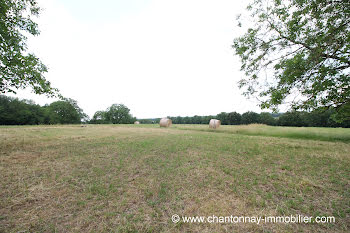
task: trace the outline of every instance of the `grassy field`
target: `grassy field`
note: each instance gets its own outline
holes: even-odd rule
[[[350,129],[295,128],[271,127],[261,125],[239,126],[222,126],[218,131],[209,130],[207,126],[175,125],[168,129],[160,128],[156,125],[89,125],[85,127],[71,126],[28,126],[0,127],[0,232],[151,232],[338,232],[350,232]],[[285,216],[289,215],[322,216],[335,216],[336,223],[318,223],[301,224],[269,223],[262,224],[250,223],[173,223],[171,217],[175,214],[182,216]]]

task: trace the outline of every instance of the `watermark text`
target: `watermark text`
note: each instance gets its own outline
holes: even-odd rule
[[[293,223],[316,223],[320,224],[325,223],[335,223],[335,216],[315,216],[317,217],[309,216],[298,215],[280,216],[232,216],[234,215],[226,216],[218,216],[214,215],[208,216],[180,216],[175,213],[172,217],[172,222],[176,223],[180,222],[187,223],[231,223],[235,224],[244,223],[254,223],[259,225],[266,223],[286,223],[284,224]]]

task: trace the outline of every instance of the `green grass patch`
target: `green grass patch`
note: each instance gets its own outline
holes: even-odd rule
[[[256,124],[250,125],[241,125],[235,126],[223,125],[219,128],[215,130],[211,129],[206,125],[174,125],[174,128],[185,130],[195,130],[208,132],[223,133],[227,133],[247,135],[254,136],[264,136],[277,137],[297,139],[314,140],[323,141],[337,141],[350,142],[350,129],[344,128],[328,128],[306,127],[289,127],[271,126]]]

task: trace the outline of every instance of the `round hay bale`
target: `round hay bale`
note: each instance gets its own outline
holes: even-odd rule
[[[135,121],[134,124],[140,124],[140,122],[139,121]]]
[[[209,128],[215,129],[219,127],[220,127],[221,123],[221,121],[216,119],[211,119],[209,123]]]
[[[159,125],[160,123],[160,127],[170,127],[172,124],[172,120],[168,118],[163,118],[161,119]]]

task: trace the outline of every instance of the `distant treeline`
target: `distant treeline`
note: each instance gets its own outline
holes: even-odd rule
[[[76,100],[68,99],[54,102],[49,105],[41,106],[36,104],[30,100],[20,100],[16,98],[0,95],[0,125],[23,125],[46,124],[76,124],[80,123],[101,124],[132,124],[136,119],[130,113],[130,109],[122,104],[113,104],[104,111],[97,111],[91,120],[88,117],[78,105]],[[311,112],[302,112],[296,111],[284,113],[268,113],[264,112],[259,114],[251,111],[241,114],[235,112],[227,113],[223,112],[217,115],[204,116],[168,117],[173,120],[173,124],[208,124],[211,118],[219,119],[223,125],[234,125],[258,123],[276,126],[333,127],[350,127],[350,120],[337,123],[334,119],[335,109],[328,109],[323,111],[319,110]],[[141,124],[151,124],[159,123],[160,117],[153,119],[138,119]]]
[[[253,123],[264,124],[274,126],[286,126],[309,127],[343,127],[350,128],[350,121],[345,121],[341,123],[335,121],[332,116],[335,114],[335,109],[328,109],[323,111],[319,110],[311,112],[306,112],[296,111],[284,113],[270,113],[264,112],[259,114],[251,111],[242,114],[235,112],[228,113],[224,112],[216,115],[204,116],[197,116],[197,115],[190,117],[189,116],[183,117],[179,116],[175,117],[167,117],[172,120],[173,124],[209,124],[210,119],[214,119],[213,118],[221,120],[221,125],[230,125],[253,124]],[[145,124],[150,124],[159,122],[160,118],[154,119],[139,119],[140,123]]]
[[[49,105],[41,106],[36,104],[30,100],[19,100],[18,98],[14,98],[0,95],[0,125],[23,125],[46,124],[72,124],[81,123],[82,121],[87,119],[87,115],[78,106],[76,101],[71,99],[67,99],[63,101],[58,101],[54,102]]]
[[[20,100],[16,98],[0,95],[0,125],[24,125],[47,124],[68,124],[91,123],[99,123],[128,124],[133,123],[136,119],[129,114],[130,110],[125,106],[121,104],[114,104],[105,111],[100,111],[96,112],[93,119],[90,121],[88,117],[78,105],[76,100],[70,99],[66,99],[54,102],[49,105],[41,106],[36,104],[31,100]]]

